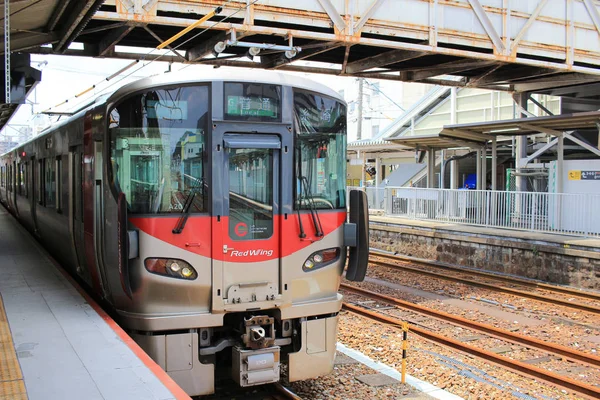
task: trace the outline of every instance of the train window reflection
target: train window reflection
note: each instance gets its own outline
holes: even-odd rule
[[[181,213],[186,199],[192,190],[196,193],[190,212],[205,212],[207,207],[207,197],[205,193],[205,139],[209,126],[208,107],[208,86],[189,86],[170,89],[167,88],[149,91],[127,98],[110,111],[108,122],[111,140],[111,166],[112,178],[115,189],[125,193],[130,212],[139,214],[168,213]]]
[[[56,198],[56,181],[55,160],[52,158],[46,158],[45,160],[44,177],[45,175],[44,191],[45,189],[44,198],[44,205],[47,207],[54,207]]]
[[[273,234],[273,149],[228,149],[229,171],[229,231],[231,239],[238,240],[268,239]]]
[[[296,134],[295,147],[295,208],[306,209],[313,207],[320,209],[337,209],[346,207],[345,185],[346,177],[346,142],[347,138],[346,111],[345,105],[336,100],[308,92],[296,91],[294,95],[294,121]]]

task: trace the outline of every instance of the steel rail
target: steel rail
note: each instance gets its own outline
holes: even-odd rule
[[[522,375],[537,378],[561,387],[594,399],[600,398],[600,389],[590,385],[530,365],[519,361],[513,360],[489,351],[473,347],[453,339],[438,334],[417,326],[411,326],[410,330],[423,337],[429,340],[478,357],[516,372]],[[370,311],[347,303],[343,303],[343,308],[357,314],[382,323],[390,325],[396,328],[400,328],[402,321],[392,317]]]
[[[434,260],[429,260],[403,255],[393,255],[371,250],[370,254],[380,257],[427,266],[430,266],[435,268],[480,276],[511,283],[549,291],[593,300],[600,301],[600,293],[596,293],[578,290],[573,288],[564,287],[527,280],[509,276],[505,276],[487,272],[470,269],[466,269],[456,266]]]
[[[340,287],[345,290],[353,293],[390,304],[438,319],[488,334],[501,339],[551,353],[568,359],[574,361],[578,361],[596,367],[600,367],[600,356],[593,355],[564,346],[543,341],[539,339],[504,330],[490,325],[481,323],[406,301],[342,283]]]
[[[551,297],[547,297],[537,294],[516,289],[480,282],[470,280],[441,274],[434,272],[397,264],[377,260],[369,259],[369,263],[381,266],[393,268],[428,276],[473,286],[480,287],[521,297],[529,298],[543,302],[567,307],[596,314],[600,314],[600,308],[592,305],[585,304],[578,302],[572,302]],[[432,265],[421,262],[421,264]]]
[[[280,398],[294,400],[303,400],[298,396],[289,389],[281,384],[282,383],[274,383],[274,388],[277,393],[276,398]]]

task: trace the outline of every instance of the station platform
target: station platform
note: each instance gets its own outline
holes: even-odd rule
[[[16,221],[4,208],[0,205],[0,400],[67,400],[136,399],[145,400],[190,399],[161,368],[142,351],[137,345],[45,252],[40,246]]]
[[[375,248],[424,259],[430,259],[452,264],[535,279],[547,282],[600,291],[600,239],[518,230],[482,227],[432,221],[413,220],[405,218],[370,215],[370,245]]]

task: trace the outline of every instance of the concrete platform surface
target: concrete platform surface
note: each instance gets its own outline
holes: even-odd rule
[[[25,398],[32,400],[110,400],[160,400],[189,398],[94,302],[82,295],[53,263],[41,248],[4,208],[0,206],[0,291],[11,336],[3,342],[13,344],[19,363],[11,362],[0,351],[0,366],[14,369],[20,367],[26,390]],[[0,382],[0,399],[13,399],[7,391],[3,391],[4,383],[7,387],[11,384],[9,380]],[[13,371],[12,376],[19,378],[20,371]]]

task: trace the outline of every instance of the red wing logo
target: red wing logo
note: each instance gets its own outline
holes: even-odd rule
[[[241,222],[237,224],[236,223],[234,230],[236,235],[240,237],[242,237],[246,236],[248,232],[248,228],[247,224]]]

